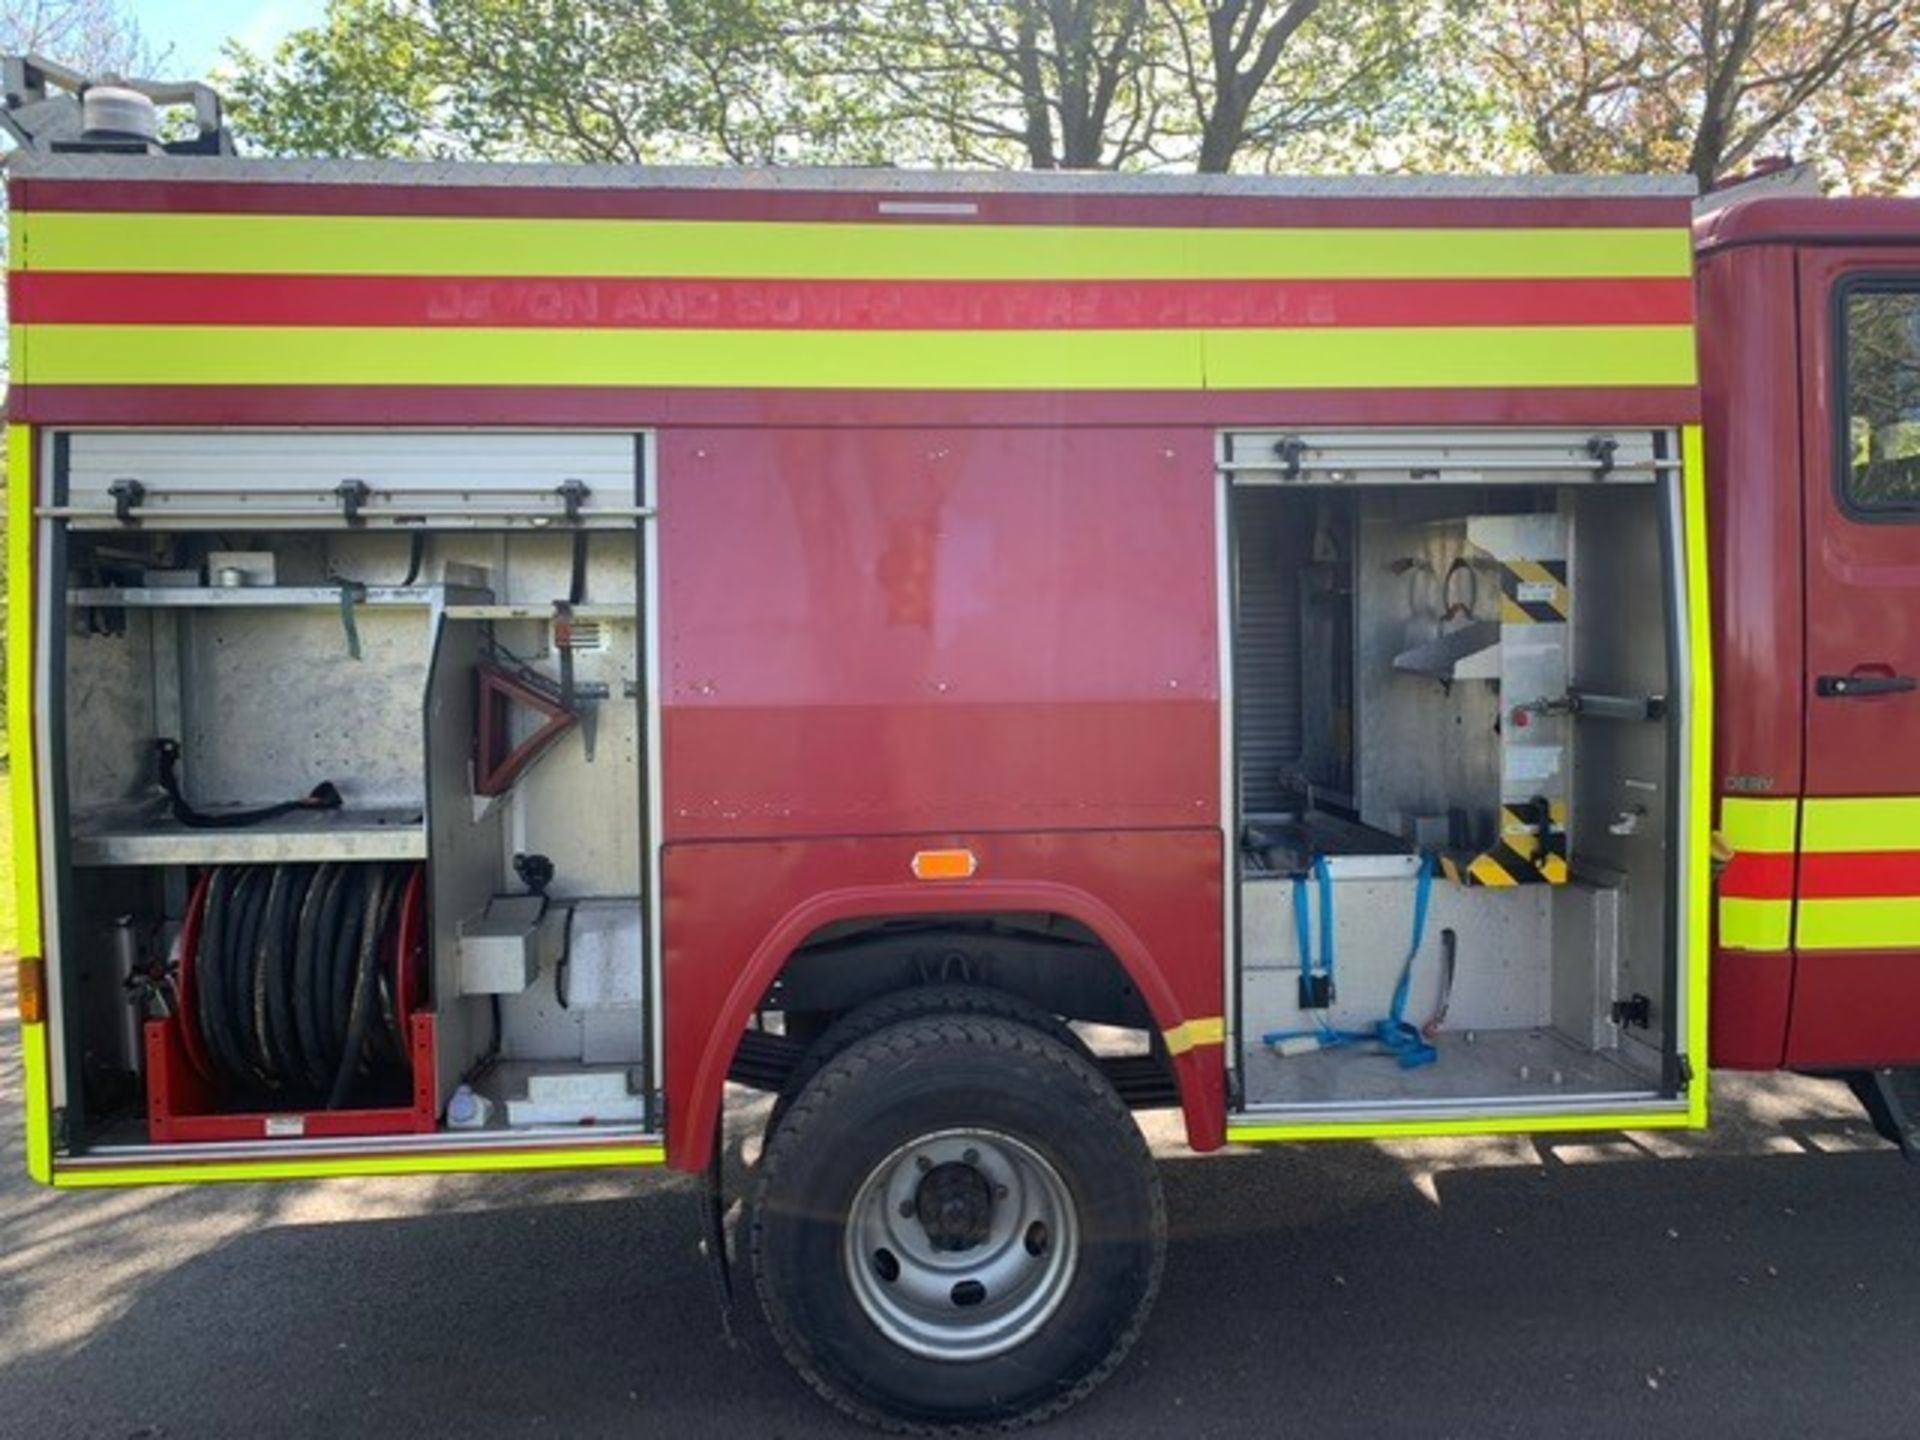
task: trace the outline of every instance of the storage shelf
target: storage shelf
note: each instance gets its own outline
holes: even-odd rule
[[[468,621],[526,620],[548,622],[555,618],[552,604],[457,604],[450,602],[445,613],[449,620]],[[571,607],[572,618],[577,621],[591,621],[614,623],[637,620],[638,609],[634,604],[584,603]]]
[[[180,824],[164,811],[146,809],[77,819],[72,844],[72,863],[82,867],[406,860],[426,858],[427,835],[422,812],[417,808],[291,812],[276,819],[240,828],[195,829]],[[207,813],[219,814],[219,807],[207,807]]]
[[[315,585],[311,586],[218,586],[80,588],[66,592],[70,606],[97,608],[240,608],[273,607],[321,608],[341,605],[341,585]],[[490,591],[463,586],[416,585],[412,586],[369,586],[353,600],[356,606],[423,608],[438,603],[448,606],[481,606],[492,599]]]

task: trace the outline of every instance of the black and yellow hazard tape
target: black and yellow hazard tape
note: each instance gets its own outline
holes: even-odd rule
[[[1555,800],[1548,805],[1549,822],[1545,834],[1531,813],[1538,807],[1502,807],[1500,814],[1500,837],[1491,849],[1466,860],[1442,857],[1443,872],[1455,884],[1500,888],[1536,884],[1565,884],[1569,877],[1565,824],[1566,810],[1564,801]]]
[[[1503,558],[1498,561],[1501,592],[1499,619],[1502,624],[1537,624],[1566,623],[1570,617],[1566,562],[1562,560],[1538,560]]]

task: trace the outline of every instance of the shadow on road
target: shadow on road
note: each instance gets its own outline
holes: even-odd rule
[[[1910,1432],[1911,1337],[1920,1326],[1919,1182],[1892,1152],[1712,1155],[1566,1164],[1559,1146],[1526,1142],[1525,1162],[1436,1171],[1415,1182],[1404,1157],[1370,1146],[1306,1147],[1165,1166],[1174,1241],[1160,1308],[1136,1358],[1094,1401],[1046,1433],[1067,1435],[1534,1436],[1894,1435]],[[721,1340],[686,1183],[661,1176],[627,1199],[581,1199],[533,1180],[492,1209],[290,1224],[275,1211],[283,1189],[117,1195],[112,1213],[29,1191],[0,1218],[0,1251],[21,1262],[0,1273],[0,1313],[31,1335],[26,1275],[133,1261],[143,1245],[163,1248],[173,1215],[217,1203],[232,1233],[177,1262],[136,1266],[137,1291],[68,1345],[8,1346],[0,1365],[0,1413],[16,1436],[806,1436],[846,1432],[788,1376],[749,1303],[740,1306],[735,1349]],[[31,1304],[58,1309],[58,1295],[39,1288]]]

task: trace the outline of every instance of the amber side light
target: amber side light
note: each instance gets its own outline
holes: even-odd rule
[[[962,879],[971,877],[977,869],[978,861],[973,851],[965,849],[919,851],[913,856],[911,868],[913,875],[920,880]]]
[[[20,1022],[24,1024],[44,1024],[46,1019],[45,963],[38,957],[22,957],[18,960],[17,975],[17,1005]]]

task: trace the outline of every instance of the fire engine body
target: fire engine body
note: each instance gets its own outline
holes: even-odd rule
[[[1752,200],[1703,223],[1697,275],[1690,193],[1669,180],[1337,181],[598,170],[25,153],[12,166],[11,731],[21,907],[29,1169],[54,1186],[580,1166],[712,1168],[728,1080],[780,1094],[760,1183],[762,1284],[778,1334],[818,1386],[855,1413],[938,1421],[1037,1415],[1077,1397],[1124,1352],[1159,1274],[1158,1189],[1095,1109],[1178,1105],[1193,1149],[1282,1140],[1703,1125],[1708,1064],[1863,1072],[1920,1063],[1915,801],[1898,730],[1919,660],[1900,503],[1844,512],[1835,295],[1920,285],[1920,221],[1908,203]],[[782,1202],[847,1194],[829,1242],[779,1231]],[[1050,1109],[1117,1156],[1096,1203]],[[964,1268],[1021,1205],[1025,1249],[980,1281]],[[1088,1298],[1105,1224],[1125,1240],[1104,1311]],[[961,1273],[947,1315],[887,1288]],[[1069,1321],[1095,1337],[1073,1361],[1036,1348]],[[1709,860],[1716,822],[1733,854],[1715,897]],[[845,1293],[839,1319],[794,1296]]]

